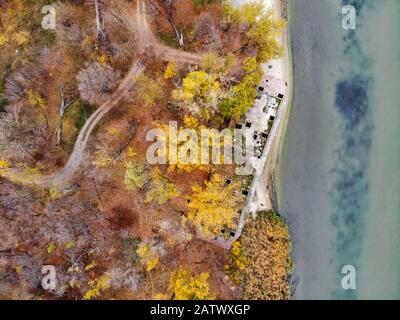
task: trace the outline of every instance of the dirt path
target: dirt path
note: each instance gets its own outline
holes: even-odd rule
[[[139,75],[143,72],[145,68],[139,61],[135,61],[128,73],[120,84],[118,88],[110,98],[91,115],[82,128],[76,141],[72,152],[67,163],[62,170],[52,176],[43,179],[43,184],[51,184],[49,183],[60,184],[69,180],[73,175],[81,163],[89,138],[94,129],[101,119],[114,107],[121,102],[121,101],[134,86]]]
[[[143,64],[138,60],[136,60],[116,91],[93,113],[82,128],[78,137],[75,143],[74,148],[65,166],[58,172],[53,175],[42,178],[40,184],[46,186],[53,184],[62,184],[68,182],[72,177],[82,162],[84,153],[91,134],[98,123],[110,110],[120,103],[123,99],[134,86],[139,75],[144,72],[145,68]],[[132,24],[136,30],[138,37],[138,43],[139,51],[144,52],[149,48],[153,48],[157,57],[163,60],[174,62],[181,64],[202,64],[202,55],[178,50],[168,47],[160,43],[153,33],[147,19],[146,10],[146,5],[144,1],[138,0],[136,8],[136,14],[132,14],[133,19]]]
[[[142,49],[149,48],[153,48],[156,55],[162,60],[174,62],[182,64],[201,64],[203,59],[203,55],[184,51],[171,48],[161,43],[156,37],[152,31],[151,27],[148,21],[146,11],[146,3],[142,0],[138,0],[137,3],[135,24],[137,33],[139,37],[139,47]]]

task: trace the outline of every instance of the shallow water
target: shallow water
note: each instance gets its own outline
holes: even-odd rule
[[[349,299],[366,298],[400,298],[400,239],[398,230],[400,226],[400,174],[396,171],[400,164],[400,0],[355,0],[351,1],[331,0],[290,0],[291,31],[294,72],[293,104],[279,162],[277,183],[280,213],[286,218],[293,238],[293,251],[296,267],[293,279],[295,291],[294,298],[316,299],[345,298]],[[355,31],[343,30],[341,26],[341,9],[344,4],[353,4],[357,10],[357,27]],[[344,290],[341,286],[341,270],[344,265],[353,265],[356,270],[357,290]]]

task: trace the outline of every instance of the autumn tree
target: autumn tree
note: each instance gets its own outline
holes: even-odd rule
[[[128,190],[142,189],[145,185],[148,180],[148,179],[144,166],[143,166],[139,164],[134,161],[130,161],[125,164],[126,168],[126,170],[124,180],[125,185]]]
[[[264,62],[281,57],[283,53],[283,48],[277,39],[282,33],[285,26],[285,22],[276,18],[273,8],[266,10],[262,1],[256,1],[258,2],[247,3],[239,8],[234,8],[231,4],[227,3],[224,6],[225,15],[231,20],[231,23],[242,25],[246,28],[246,44],[242,49],[249,47],[253,47],[257,49],[258,53],[257,57],[260,62]]]
[[[218,107],[222,115],[226,118],[232,118],[237,119],[241,116],[245,114],[250,107],[253,106],[257,93],[256,88],[260,81],[261,81],[262,75],[261,71],[257,68],[257,61],[253,58],[249,58],[244,61],[244,67],[245,75],[239,84],[233,86],[229,91],[226,97],[222,99]]]
[[[83,300],[91,300],[91,299],[100,297],[102,292],[110,288],[110,283],[108,275],[104,275],[89,281],[89,284],[90,288],[83,296]]]
[[[105,102],[109,95],[115,87],[120,76],[119,72],[115,70],[110,66],[102,64],[96,62],[94,63],[86,63],[86,67],[79,72],[77,76],[78,88],[81,99],[91,104],[100,105]]]
[[[172,272],[170,279],[169,290],[172,294],[172,299],[177,300],[212,300],[216,298],[211,294],[208,281],[209,275],[208,273],[202,273],[198,275],[194,274],[190,269],[186,269],[182,267]]]
[[[158,263],[160,258],[166,254],[163,243],[159,241],[155,240],[149,240],[141,242],[137,249],[136,253],[140,260],[140,262],[143,266],[146,272],[150,272],[152,270],[156,267]]]
[[[115,64],[126,67],[130,63],[133,56],[137,51],[136,44],[137,46],[137,36],[135,33],[130,9],[131,3],[123,1],[110,1],[103,12],[105,28],[107,32],[107,38],[109,42],[109,46],[112,45],[112,49],[110,53],[112,54],[112,59]]]
[[[146,195],[146,202],[155,202],[160,205],[164,204],[169,200],[179,196],[180,194],[175,187],[173,183],[171,183],[168,179],[163,176],[161,171],[156,167],[151,173],[151,178],[150,189]]]
[[[215,52],[211,51],[204,54],[203,53],[202,60],[202,66],[206,71],[210,73],[217,74],[221,76],[225,75],[229,70],[230,67],[234,64],[235,58],[233,54],[231,54],[231,53],[224,57],[220,56]]]
[[[159,80],[152,79],[145,75],[141,75],[138,79],[136,85],[136,93],[138,100],[148,106],[154,105],[156,103],[163,100],[165,97],[165,87],[164,83]]]
[[[0,169],[6,169],[10,167],[10,163],[6,160],[2,159],[0,159]]]
[[[284,52],[282,45],[278,42],[277,38],[281,35],[284,28],[285,24],[283,20],[276,20],[274,15],[274,11],[270,8],[265,15],[261,16],[259,20],[248,29],[247,36],[249,45],[255,46],[258,50],[258,58],[260,62],[264,62],[268,61],[272,59],[276,59],[282,56]]]
[[[223,30],[221,27],[221,21],[215,19],[215,13],[211,10],[204,10],[196,19],[194,27],[194,36],[197,43],[201,43],[204,49],[216,51],[221,52],[225,51],[224,44],[224,37]]]
[[[238,240],[234,242],[233,241],[230,251],[228,255],[228,259],[229,263],[224,266],[225,273],[229,276],[232,281],[238,285],[240,285],[242,278],[242,271],[245,269],[249,262],[249,259],[244,255],[243,250],[243,246],[242,241]]]
[[[49,46],[51,43],[45,39],[49,35],[48,31],[41,28],[39,28],[42,17],[40,8],[46,4],[45,1],[40,0],[33,3],[26,4],[19,0],[9,0],[7,1],[0,1],[0,8],[1,12],[0,19],[0,50],[7,48],[11,50],[17,49],[20,51],[31,50],[37,45],[41,45],[45,44]]]
[[[223,163],[224,157],[224,149],[225,143],[229,144],[228,139],[224,139],[224,135],[217,131],[202,125],[196,117],[185,115],[183,119],[183,127],[177,128],[172,126],[162,125],[159,127],[164,133],[158,140],[164,143],[165,148],[158,150],[157,156],[167,159],[170,163],[168,167],[168,172],[178,171],[179,172],[191,172],[194,170],[199,170],[207,172],[211,172],[214,168],[214,164],[218,164]],[[177,152],[175,156],[169,152]],[[216,149],[218,152],[213,153]],[[178,141],[174,138],[177,137]]]
[[[169,63],[166,68],[163,75],[164,79],[167,80],[176,77],[177,73],[178,73],[178,69],[177,65],[173,63]]]
[[[36,110],[26,110],[13,105],[7,107],[8,112],[4,113],[0,113],[0,151],[6,151],[12,161],[14,159],[20,162],[28,161],[26,162],[36,163],[35,156],[40,153],[42,149],[49,150],[49,138],[51,137],[49,125],[48,127],[45,121],[32,121],[32,112]]]
[[[209,181],[205,181],[205,186],[203,187],[197,185],[192,188],[193,193],[188,197],[189,203],[188,219],[196,226],[199,232],[203,237],[210,238],[220,235],[223,229],[233,229],[235,226],[235,220],[238,214],[238,210],[242,200],[239,194],[237,194],[240,187],[240,183],[236,182],[226,185],[223,180],[218,174],[214,174]]]
[[[273,212],[258,212],[258,219],[249,221],[245,228],[241,239],[240,252],[240,256],[244,256],[237,265],[240,276],[242,294],[244,299],[276,300],[289,299],[290,294],[289,279],[289,275],[293,268],[293,263],[290,256],[291,250],[291,244],[288,229],[282,218],[278,216]],[[243,262],[246,266],[241,268]],[[235,248],[237,254],[239,248]]]
[[[23,98],[27,98],[29,92],[37,91],[37,82],[39,78],[43,75],[43,69],[38,65],[31,63],[27,63],[13,71],[6,79],[5,83],[4,96],[8,103],[19,103]]]
[[[207,115],[208,112],[215,113],[219,94],[220,92],[220,85],[215,75],[202,71],[192,71],[183,79],[181,88],[173,91],[172,96],[177,104],[193,114],[202,115]]]

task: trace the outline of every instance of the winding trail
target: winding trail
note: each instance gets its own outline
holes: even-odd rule
[[[139,48],[144,49],[149,48],[153,48],[156,55],[160,60],[175,62],[183,64],[202,64],[203,58],[202,54],[193,53],[175,49],[167,46],[163,44],[157,39],[152,30],[147,18],[146,9],[146,3],[142,0],[137,1],[135,26],[138,36]]]
[[[121,102],[121,101],[134,86],[138,77],[145,69],[139,60],[136,60],[133,65],[113,95],[101,106],[93,113],[82,128],[74,146],[73,150],[66,165],[59,172],[52,176],[43,178],[43,183],[48,184],[52,183],[56,184],[60,184],[70,179],[78,168],[83,158],[83,155],[87,145],[90,136],[96,126],[103,117],[113,108]]]
[[[145,67],[141,60],[137,59],[133,63],[129,71],[119,85],[118,89],[91,115],[82,128],[76,141],[72,152],[65,166],[59,171],[52,175],[41,178],[39,184],[46,186],[54,184],[58,185],[63,184],[69,181],[77,170],[81,163],[91,134],[96,126],[103,117],[122,101],[131,89],[135,86],[138,76],[144,72]],[[152,48],[159,59],[184,64],[202,64],[202,55],[194,53],[186,52],[170,48],[160,43],[153,33],[147,19],[146,10],[146,5],[144,1],[138,0],[136,8],[136,14],[131,16],[136,17],[132,23],[138,36],[138,45],[139,51],[144,53],[146,49]]]

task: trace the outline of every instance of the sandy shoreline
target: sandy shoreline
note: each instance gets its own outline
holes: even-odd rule
[[[267,75],[284,80],[288,85],[288,93],[287,102],[285,113],[283,116],[283,120],[272,143],[271,150],[263,171],[260,183],[259,190],[265,192],[265,197],[262,201],[265,205],[266,209],[270,209],[278,211],[278,207],[275,190],[275,176],[276,170],[279,164],[279,158],[280,150],[284,137],[291,105],[292,87],[292,66],[290,46],[290,35],[289,20],[290,18],[285,11],[286,7],[286,0],[265,0],[267,9],[272,7],[276,11],[276,16],[287,21],[286,29],[280,38],[280,42],[285,51],[284,56],[279,59],[273,60],[267,63],[263,64],[264,73]]]

